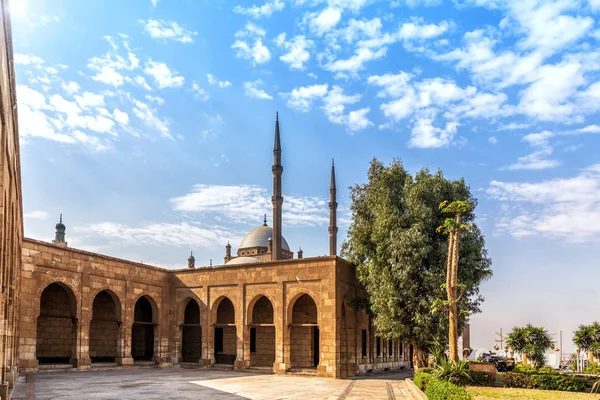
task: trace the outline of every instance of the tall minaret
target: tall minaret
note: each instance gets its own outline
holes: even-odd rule
[[[330,200],[329,204],[330,216],[330,224],[328,229],[329,233],[329,238],[330,256],[337,256],[337,234],[338,230],[337,223],[337,210],[338,204],[336,200],[336,192],[335,171],[334,162],[332,158],[331,176],[330,185]]]
[[[273,215],[273,230],[272,239],[273,245],[272,260],[278,260],[282,259],[282,205],[283,201],[282,192],[282,182],[281,178],[283,170],[281,163],[281,153],[280,134],[278,116],[277,112],[276,117],[274,144],[273,155],[274,153],[274,163],[272,167],[273,179],[273,193],[272,197]]]

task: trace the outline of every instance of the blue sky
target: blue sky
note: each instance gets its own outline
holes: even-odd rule
[[[408,0],[280,0],[220,1],[132,0],[125,1],[11,0],[17,76],[26,236],[51,241],[58,215],[63,212],[70,246],[167,267],[183,267],[192,249],[199,265],[221,264],[228,239],[235,250],[244,234],[262,222],[262,213],[270,214],[272,140],[275,112],[280,113],[284,170],[284,234],[295,252],[301,245],[306,257],[327,253],[327,202],[331,157],[336,160],[341,222],[340,241],[345,237],[349,202],[347,186],[365,181],[369,162],[374,156],[386,162],[397,156],[412,173],[421,168],[442,169],[449,178],[465,177],[479,201],[477,212],[493,260],[494,278],[483,285],[484,313],[472,318],[473,347],[491,347],[495,331],[530,322],[545,325],[552,332],[564,331],[564,350],[571,350],[570,333],[579,324],[599,319],[598,263],[600,224],[600,162],[598,156],[600,125],[600,1]]]

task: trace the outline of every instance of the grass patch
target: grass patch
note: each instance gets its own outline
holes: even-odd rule
[[[586,393],[582,393],[557,391],[530,389],[506,388],[482,387],[468,386],[467,390],[474,400],[511,399],[521,399],[525,400],[530,399],[540,400],[553,399],[576,400],[585,400],[598,399],[598,396]]]

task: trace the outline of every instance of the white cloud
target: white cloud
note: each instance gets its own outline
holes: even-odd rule
[[[192,93],[193,91],[195,97],[200,99],[204,101],[208,100],[210,97],[205,89],[201,88],[196,82],[192,82]]]
[[[224,88],[228,87],[232,85],[231,82],[227,81],[219,81],[210,73],[206,75],[207,77],[207,79],[210,85],[215,85],[221,87],[219,88]]]
[[[498,143],[498,139],[494,136],[492,136],[488,138],[488,142],[494,145]]]
[[[128,46],[124,41],[124,47],[128,50],[126,58],[118,54],[117,51],[120,48],[112,37],[108,36],[104,38],[111,44],[112,51],[107,52],[103,57],[94,57],[90,59],[87,66],[97,74],[91,78],[97,81],[116,87],[122,86],[125,81],[125,76],[119,71],[130,71],[138,68],[140,64],[136,54],[130,51]]]
[[[104,95],[100,94],[96,94],[86,91],[79,95],[75,95],[74,97],[78,106],[84,109],[88,109],[91,107],[101,107],[105,105],[104,99]]]
[[[172,21],[156,20],[149,19],[151,20],[139,20],[144,26],[144,30],[152,39],[172,40],[186,44],[193,43],[194,41],[193,37],[197,35],[197,33],[186,29]]]
[[[137,76],[131,80],[127,79],[127,81],[130,81],[143,88],[148,91],[151,91],[152,89],[143,76],[137,75],[139,76]]]
[[[113,68],[106,66],[102,66],[104,67],[100,67],[96,75],[91,79],[116,87],[123,85],[124,80],[123,76],[119,73]]]
[[[118,122],[123,125],[127,125],[129,122],[129,115],[125,112],[121,111],[117,109],[113,109],[113,118]]]
[[[44,63],[44,60],[41,58],[36,56],[17,53],[15,53],[14,56],[14,63],[18,65],[39,65]]]
[[[305,69],[305,64],[310,58],[310,52],[307,50],[312,47],[314,43],[310,40],[307,40],[304,35],[298,35],[286,42],[286,34],[282,33],[277,37],[276,42],[278,46],[286,50],[288,52],[279,57],[281,61],[289,65],[292,70],[301,70]]]
[[[334,7],[328,7],[317,13],[312,13],[306,16],[310,27],[313,32],[318,35],[321,35],[329,31],[335,27],[339,22],[341,18],[341,9]]]
[[[164,99],[158,96],[156,96],[146,95],[145,97],[148,101],[158,103],[156,104],[160,105],[164,104]]]
[[[149,105],[138,100],[133,99],[134,106],[133,111],[134,115],[142,121],[149,128],[158,130],[162,137],[170,139],[174,139],[169,129],[169,125],[168,122],[160,118],[157,113],[156,109],[151,108]]]
[[[262,43],[262,39],[256,38],[251,48],[246,42],[238,40],[231,47],[237,50],[236,57],[241,58],[248,59],[252,59],[254,63],[261,64],[269,61],[271,57],[269,49]]]
[[[165,63],[155,62],[151,60],[146,63],[144,71],[146,74],[152,77],[159,88],[176,87],[181,87],[184,83],[185,79],[181,76],[176,76],[177,72],[171,71]]]
[[[488,195],[493,199],[501,202],[503,214],[496,223],[498,229],[517,237],[535,235],[542,235],[555,237],[568,242],[597,242],[600,234],[600,204],[598,200],[600,196],[600,163],[584,169],[576,176],[569,178],[558,178],[537,182],[510,182],[492,181],[487,191]]]
[[[175,223],[154,222],[133,226],[110,222],[101,222],[87,225],[78,230],[83,237],[101,237],[110,240],[112,245],[120,245],[127,244],[159,246],[172,246],[190,248],[213,248],[216,243],[225,243],[229,240],[241,241],[240,234],[223,227],[191,222]]]
[[[424,24],[422,19],[416,18],[409,22],[402,23],[396,32],[382,34],[378,29],[373,31],[369,37],[358,42],[358,47],[373,48],[379,48],[393,44],[399,41],[404,41],[405,47],[411,48],[411,42],[420,42],[441,36],[450,29],[450,24],[446,21],[442,21],[438,24]]]
[[[456,132],[459,125],[457,122],[447,122],[444,128],[435,127],[432,120],[427,118],[417,119],[412,129],[410,142],[408,146],[420,148],[435,148],[444,147],[450,144]]]
[[[71,95],[78,92],[80,90],[80,86],[77,82],[71,81],[72,82],[64,83],[64,81],[61,85],[62,89],[70,95]]]
[[[259,186],[249,185],[228,186],[196,184],[190,192],[182,196],[170,199],[173,210],[189,213],[203,213],[209,215],[215,215],[236,222],[257,223],[261,222],[263,214],[269,212],[272,208],[270,195],[267,189]],[[323,199],[315,197],[284,196],[286,204],[283,217],[288,225],[295,226],[322,226],[328,223],[328,213],[327,202]]]
[[[305,112],[309,111],[314,100],[322,98],[327,94],[328,88],[328,84],[323,84],[319,85],[314,85],[296,88],[289,93],[279,93],[285,98],[287,98],[287,105],[292,108]]]
[[[364,69],[364,64],[369,61],[375,60],[384,57],[387,51],[388,50],[384,47],[374,51],[370,48],[362,47],[356,50],[354,55],[348,59],[344,60],[336,60],[326,65],[325,68],[330,71],[340,73],[349,73],[353,75],[356,75],[358,71]]]
[[[250,7],[245,7],[238,5],[232,10],[236,13],[250,16],[256,19],[271,16],[273,12],[284,10],[285,4],[282,0],[274,0],[267,2],[261,6],[254,5]]]
[[[522,123],[518,123],[512,122],[505,125],[501,125],[497,130],[497,131],[514,130],[526,129],[532,126],[530,125],[532,124]]]
[[[252,82],[244,82],[243,86],[245,90],[245,94],[250,97],[261,99],[272,100],[272,96],[265,92],[265,90],[259,87],[264,83],[260,79]]]
[[[361,98],[361,94],[350,95],[346,95],[341,87],[337,86],[333,86],[326,96],[323,97],[323,109],[328,117],[329,121],[334,123],[346,125],[350,131],[355,131],[364,129],[374,124],[365,116],[369,113],[370,109],[369,107],[358,110],[352,111],[347,114],[344,113],[346,105],[357,103]]]
[[[531,154],[518,158],[517,162],[507,167],[510,170],[540,170],[554,168],[560,165],[560,161],[548,158],[553,154],[553,149],[550,143],[550,139],[556,135],[552,132],[548,131],[543,131],[538,133],[531,133],[524,136],[522,140],[530,145],[534,150]]]
[[[600,133],[600,126],[596,125],[597,124],[593,124],[576,130],[576,132],[581,133]]]
[[[236,58],[249,59],[253,60],[253,64],[260,64],[268,62],[270,60],[271,56],[269,49],[264,45],[262,39],[266,33],[263,29],[251,23],[247,23],[244,30],[238,31],[234,36],[238,38],[248,38],[248,40],[237,39],[231,47],[232,49],[237,50],[236,54]]]
[[[37,219],[41,219],[43,220],[47,218],[48,217],[48,213],[46,211],[42,211],[36,210],[37,211],[33,211],[25,213],[23,215],[24,218]]]

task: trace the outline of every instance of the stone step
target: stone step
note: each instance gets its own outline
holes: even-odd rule
[[[228,371],[232,371],[234,370],[234,366],[230,364],[214,364],[210,367],[213,369],[218,370]]]
[[[316,368],[290,368],[285,374],[294,375],[316,376],[317,376],[318,372]]]
[[[77,369],[70,364],[41,364],[43,365],[39,365],[38,370],[40,372],[49,372],[68,371],[73,371]]]

